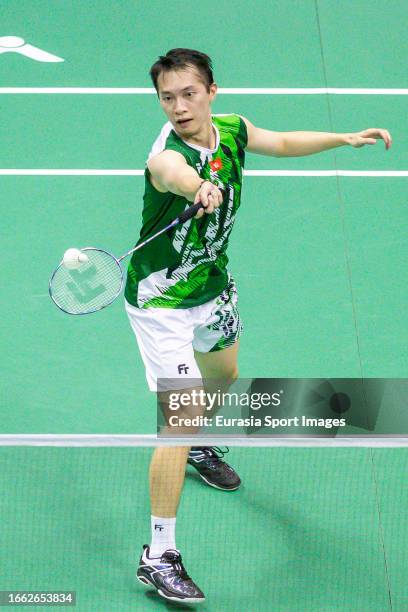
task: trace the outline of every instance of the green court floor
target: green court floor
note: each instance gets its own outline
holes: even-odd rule
[[[156,429],[155,401],[147,389],[142,362],[121,301],[90,317],[69,317],[58,311],[48,298],[48,278],[68,246],[101,246],[119,255],[136,243],[140,229],[143,188],[142,176],[6,176],[1,170],[36,169],[140,170],[165,120],[154,94],[5,93],[4,88],[150,88],[148,70],[157,56],[174,47],[194,47],[210,54],[220,88],[407,88],[407,5],[401,0],[328,0],[191,2],[82,0],[11,0],[1,5],[0,36],[16,36],[65,60],[58,63],[40,63],[14,52],[0,52],[0,204],[2,227],[2,378],[0,434],[150,434]],[[408,609],[405,513],[407,456],[406,449],[334,448],[233,448],[229,456],[245,485],[233,495],[205,487],[192,472],[187,478],[178,517],[177,541],[188,570],[208,596],[202,612],[404,612]],[[364,377],[403,378],[407,375],[408,316],[406,307],[408,210],[406,177],[246,176],[242,204],[230,243],[230,268],[237,282],[244,329],[240,352],[240,372],[243,377],[304,378]],[[77,612],[178,609],[139,587],[134,576],[141,545],[150,539],[147,472],[151,448],[22,448],[4,447],[0,449],[0,590],[77,590]],[[247,155],[246,170],[408,170],[407,95],[247,95],[218,95],[213,112],[243,114],[256,125],[278,131],[304,130],[350,132],[372,127],[388,128],[395,143],[387,153],[382,143],[361,149],[340,148],[313,156],[281,159]]]
[[[245,377],[404,377],[407,370],[406,354],[408,319],[405,303],[406,270],[400,267],[405,250],[406,207],[405,179],[375,178],[326,178],[246,177],[243,202],[232,239],[230,252],[231,268],[239,287],[240,305],[245,331],[241,342],[240,372]],[[3,365],[6,389],[2,426],[3,433],[151,433],[155,431],[155,403],[146,387],[144,370],[121,300],[105,311],[86,317],[70,317],[57,310],[48,297],[47,284],[50,271],[68,245],[101,245],[119,255],[135,242],[141,209],[142,181],[137,177],[2,177],[9,204],[3,212],[3,222],[9,230],[4,240],[8,264],[2,271],[8,294],[2,310],[6,320],[5,343],[11,353]],[[17,251],[22,267],[18,272],[12,259]]]
[[[214,612],[268,611],[281,612],[383,612],[387,610],[402,612],[407,609],[407,540],[404,513],[396,511],[408,503],[406,488],[402,484],[408,467],[406,449],[254,449],[234,448],[227,457],[242,476],[243,487],[230,494],[205,486],[191,467],[188,474],[178,515],[176,541],[183,554],[187,570],[206,593],[207,600],[200,610]],[[184,609],[164,602],[137,582],[134,576],[142,544],[150,540],[150,519],[146,502],[147,489],[146,478],[150,449],[2,448],[0,454],[3,493],[1,507],[0,561],[1,565],[0,590],[76,590],[78,612]]]
[[[239,359],[242,376],[345,377],[405,377],[407,367],[408,318],[404,307],[407,276],[405,230],[408,221],[405,178],[327,177],[246,177],[242,206],[231,241],[230,268],[236,278],[245,330]],[[176,3],[163,15],[161,2],[121,2],[112,20],[112,4],[103,0],[62,4],[45,0],[35,3],[9,1],[2,11],[3,33],[17,35],[65,59],[64,63],[37,63],[14,52],[0,55],[3,87],[149,87],[148,68],[157,55],[174,46],[194,46],[212,54],[217,81],[221,87],[404,87],[407,79],[393,53],[404,49],[402,18],[406,11],[402,2],[383,3],[363,1],[348,3],[302,1],[294,3],[220,3],[215,10],[209,3]],[[3,344],[9,356],[3,365],[6,389],[1,430],[5,433],[147,433],[155,431],[154,403],[148,392],[140,358],[121,303],[97,315],[76,319],[58,312],[47,297],[48,277],[68,246],[102,246],[120,255],[136,242],[140,228],[143,180],[141,176],[16,176],[0,176],[6,264],[3,268]],[[165,119],[154,95],[2,94],[0,168],[143,169],[147,153]],[[406,110],[406,95],[220,95],[214,106],[214,112],[239,112],[258,125],[275,130],[357,131],[370,126],[387,127],[395,138],[393,148],[386,153],[381,143],[361,149],[342,148],[307,157],[281,159],[247,155],[247,170],[406,169],[406,134],[402,128]],[[389,40],[370,31],[370,24],[385,19]],[[242,51],[242,37],[248,40],[248,52]],[[194,23],[201,23],[203,32],[192,31]],[[204,31],[211,22],[211,42]],[[221,15],[231,14],[227,28]]]

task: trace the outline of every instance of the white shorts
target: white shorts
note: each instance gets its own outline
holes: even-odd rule
[[[242,326],[237,307],[237,293],[234,281],[231,277],[228,286],[217,298],[198,306],[185,309],[161,308],[137,308],[131,305],[125,299],[125,307],[132,328],[135,334],[145,367],[148,386],[151,391],[157,391],[157,379],[169,379],[167,389],[181,389],[190,387],[191,379],[195,379],[195,385],[201,381],[201,374],[194,356],[194,350],[204,353],[218,351],[234,344],[241,334]]]

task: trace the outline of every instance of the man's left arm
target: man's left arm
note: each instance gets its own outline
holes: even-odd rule
[[[384,140],[386,150],[390,149],[392,142],[391,134],[386,130],[378,128],[371,128],[355,133],[336,133],[299,131],[289,132],[276,132],[256,127],[246,118],[242,117],[247,127],[248,141],[246,149],[250,152],[279,157],[289,157],[310,155],[341,146],[348,145],[358,148],[363,146],[376,144],[378,139]]]

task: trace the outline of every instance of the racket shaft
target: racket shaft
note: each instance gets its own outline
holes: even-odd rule
[[[137,250],[138,250],[153,240],[157,237],[170,229],[176,225],[184,223],[196,215],[197,213],[204,205],[200,202],[194,204],[189,207],[184,211],[172,222],[167,226],[161,230],[126,253],[117,260],[120,261]],[[225,195],[225,189],[220,189],[223,195]]]
[[[129,255],[138,250],[156,238],[160,235],[164,233],[179,223],[178,218],[171,223],[167,226],[138,245],[130,250],[118,259],[118,261],[120,261]]]

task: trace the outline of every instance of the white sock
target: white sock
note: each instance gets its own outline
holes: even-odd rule
[[[164,518],[151,515],[151,526],[152,538],[150,548],[149,557],[161,557],[165,550],[170,549],[176,549],[175,538],[175,532],[176,518]]]

